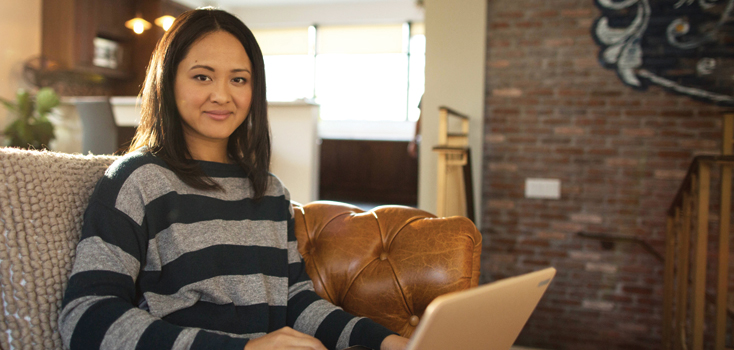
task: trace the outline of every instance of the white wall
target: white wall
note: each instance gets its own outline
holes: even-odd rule
[[[41,6],[42,0],[1,0],[0,5],[0,50],[0,96],[7,99],[14,99],[16,91],[19,87],[27,87],[21,79],[23,61],[31,57],[40,55],[41,49]],[[3,105],[0,109],[0,129],[4,129],[8,120],[7,111]]]
[[[423,101],[422,142],[420,150],[419,175],[419,208],[435,213],[436,206],[437,166],[437,155],[431,150],[438,142],[438,106],[446,106],[471,117],[470,124],[470,144],[472,155],[475,207],[475,216],[480,218],[481,212],[482,148],[484,111],[487,0],[425,0],[426,54],[426,83]]]
[[[330,24],[351,24],[400,23],[408,21],[417,22],[423,22],[423,12],[413,1],[381,1],[323,4],[251,7],[223,7],[240,18],[247,26],[254,28],[309,26],[315,24],[325,25]]]

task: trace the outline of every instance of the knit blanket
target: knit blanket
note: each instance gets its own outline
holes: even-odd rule
[[[30,151],[0,147],[0,253],[0,349],[62,349],[62,342],[57,329],[58,313],[74,259],[75,248],[80,236],[84,211],[96,183],[116,157],[58,153],[45,151]]]

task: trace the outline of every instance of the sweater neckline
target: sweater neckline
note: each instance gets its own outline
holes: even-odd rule
[[[248,173],[238,164],[223,163],[207,161],[199,160],[195,160],[200,166],[203,171],[210,177],[247,177]]]

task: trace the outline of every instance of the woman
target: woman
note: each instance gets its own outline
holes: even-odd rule
[[[97,185],[87,209],[74,267],[65,293],[60,318],[60,332],[66,346],[72,349],[122,348],[151,349],[323,349],[362,345],[376,349],[404,349],[407,341],[368,319],[352,316],[316,296],[296,245],[289,195],[278,179],[268,173],[270,146],[265,95],[265,82],[262,54],[251,32],[242,22],[226,12],[210,9],[188,11],[180,16],[158,44],[151,60],[142,93],[142,119],[129,153],[114,163]]]

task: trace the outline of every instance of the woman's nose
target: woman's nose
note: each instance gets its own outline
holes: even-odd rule
[[[221,82],[219,83],[213,84],[212,90],[210,94],[210,100],[215,103],[224,104],[230,102],[230,93],[226,83]]]

